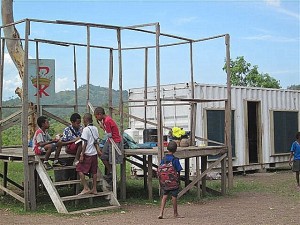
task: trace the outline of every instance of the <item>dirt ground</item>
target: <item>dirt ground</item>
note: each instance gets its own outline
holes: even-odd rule
[[[210,199],[196,203],[190,203],[180,204],[178,208],[180,214],[185,218],[175,219],[172,216],[172,208],[168,207],[165,211],[165,219],[161,220],[157,219],[160,207],[152,205],[138,205],[122,206],[121,210],[99,214],[69,215],[60,215],[56,214],[52,215],[38,214],[16,214],[8,210],[0,209],[0,224],[29,224],[33,225],[60,224],[76,225],[87,224],[138,224],[157,225],[158,223],[177,224],[185,225],[186,224],[201,224],[207,225],[220,224],[224,225],[241,224],[245,225],[249,224],[273,225],[300,224],[300,205],[299,198],[293,198],[283,194],[262,191],[260,192],[243,192],[211,200]],[[296,195],[300,195],[300,191],[295,191],[295,185],[295,181],[291,183],[291,177],[294,178],[294,174],[290,172],[260,173],[248,175],[239,179],[245,180],[251,182],[257,181],[271,186],[276,184],[279,181],[285,181],[289,182],[288,186],[294,190]]]

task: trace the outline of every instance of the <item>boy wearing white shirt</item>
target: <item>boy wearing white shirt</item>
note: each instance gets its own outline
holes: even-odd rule
[[[97,183],[97,170],[98,166],[97,151],[95,144],[99,138],[98,129],[92,124],[93,120],[92,121],[92,116],[90,113],[86,113],[83,118],[83,122],[85,126],[82,132],[81,137],[82,143],[82,151],[80,155],[79,162],[76,167],[76,171],[77,171],[80,177],[81,182],[83,186],[83,189],[79,195],[92,193],[93,194],[97,194],[96,181]],[[90,189],[85,179],[85,175],[87,175],[88,174],[92,174],[93,182],[93,184],[92,189]]]

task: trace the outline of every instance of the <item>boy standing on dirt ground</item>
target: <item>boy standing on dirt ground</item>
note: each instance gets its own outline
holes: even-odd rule
[[[101,157],[101,159],[107,170],[107,175],[103,177],[109,182],[112,180],[112,144],[110,140],[109,141],[110,137],[116,144],[119,148],[121,150],[122,150],[121,146],[122,140],[118,127],[115,121],[109,116],[105,114],[105,110],[101,107],[97,107],[94,111],[94,115],[99,125],[105,132],[108,138],[108,139],[105,143],[103,149],[103,153]],[[116,152],[116,163],[121,164],[123,161],[123,154],[120,155]]]
[[[61,149],[57,148],[57,144],[58,140],[54,139],[55,140],[52,140],[48,132],[50,125],[49,121],[48,121],[47,117],[43,116],[39,116],[37,120],[37,123],[39,127],[36,131],[33,138],[33,149],[36,155],[45,155],[45,157],[43,163],[46,170],[52,169],[53,166],[63,166],[63,165],[59,163],[58,159],[60,154]],[[48,160],[52,152],[55,152],[55,157],[52,165],[52,167],[48,161]]]
[[[81,125],[81,116],[77,113],[73,113],[70,118],[71,125],[68,126],[64,129],[62,138],[61,139],[58,143],[58,148],[62,148],[62,146],[66,146],[65,152],[68,154],[75,155],[75,159],[73,164],[76,165],[78,164],[80,155],[82,148],[82,144],[81,142],[77,143],[76,141],[80,140],[80,138],[82,131],[83,127]]]
[[[86,113],[83,118],[84,128],[81,135],[81,139],[83,143],[82,150],[80,154],[79,162],[76,167],[76,171],[77,171],[80,177],[81,182],[83,186],[83,189],[79,195],[92,193],[93,194],[97,194],[97,187],[96,189],[97,181],[97,171],[98,167],[97,150],[95,145],[99,137],[98,131],[97,127],[93,125],[92,115],[90,113]],[[91,191],[86,181],[84,176],[88,174],[92,174],[93,184]]]
[[[289,164],[292,165],[293,163],[292,171],[296,173],[296,177],[297,185],[298,190],[300,191],[299,173],[300,171],[300,132],[297,132],[296,137],[296,141],[292,144],[290,152]],[[292,159],[293,157],[293,161],[292,163]]]
[[[163,219],[163,215],[166,202],[169,194],[172,196],[172,201],[174,213],[174,217],[177,218],[184,218],[181,216],[179,216],[177,208],[177,198],[179,191],[179,184],[180,172],[182,169],[179,159],[174,156],[174,154],[177,150],[177,146],[176,142],[172,141],[170,141],[167,147],[168,152],[162,160],[160,166],[165,165],[169,162],[170,163],[171,161],[171,165],[175,170],[175,179],[174,179],[173,175],[165,173],[169,178],[163,178],[164,174],[163,176],[164,171],[160,171],[160,169],[161,168],[163,168],[161,170],[169,170],[166,165],[166,167],[164,168],[160,167],[158,173],[159,178],[163,195],[161,202],[160,215],[159,213],[158,219]],[[173,184],[173,188],[168,186],[164,179],[170,179],[168,182],[171,183],[170,180],[177,182]]]

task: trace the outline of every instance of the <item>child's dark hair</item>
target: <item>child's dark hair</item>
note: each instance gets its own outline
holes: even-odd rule
[[[90,123],[94,122],[93,121],[92,116],[90,113],[86,113],[84,116],[85,119]]]
[[[70,118],[71,123],[72,122],[76,122],[77,119],[81,120],[81,116],[77,113],[73,113]]]
[[[40,128],[41,128],[43,124],[44,123],[45,123],[47,119],[48,118],[44,116],[40,116],[39,118],[38,116],[37,123]]]
[[[175,141],[171,141],[168,143],[167,150],[173,153],[175,153],[177,149],[177,143]]]
[[[297,132],[296,135],[296,139],[299,139],[300,137],[300,132]]]

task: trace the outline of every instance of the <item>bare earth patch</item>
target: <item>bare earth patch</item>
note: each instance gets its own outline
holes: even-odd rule
[[[264,225],[273,224],[283,225],[290,224],[300,225],[300,202],[294,198],[287,197],[284,195],[279,195],[275,193],[259,192],[244,192],[213,200],[200,201],[199,203],[188,203],[179,205],[179,213],[185,218],[176,219],[172,218],[172,207],[167,207],[165,213],[165,219],[161,220],[157,218],[159,211],[159,207],[151,205],[137,205],[123,206],[120,211],[101,214],[86,214],[78,216],[64,215],[27,214],[23,215],[18,215],[3,209],[0,210],[0,224],[29,224],[33,225],[60,224],[76,225],[83,224],[140,224],[155,225],[163,223],[174,224],[203,224],[207,225],[212,224],[220,224],[224,225],[228,224],[240,224],[247,225],[260,224]],[[258,181],[270,185],[274,185],[279,181],[283,182],[286,180],[291,181],[291,177],[294,178],[294,174],[290,172],[283,172],[281,173],[259,173],[237,178],[240,180]],[[290,183],[291,190],[295,187],[295,183]],[[296,192],[296,195],[300,194],[300,192]]]

